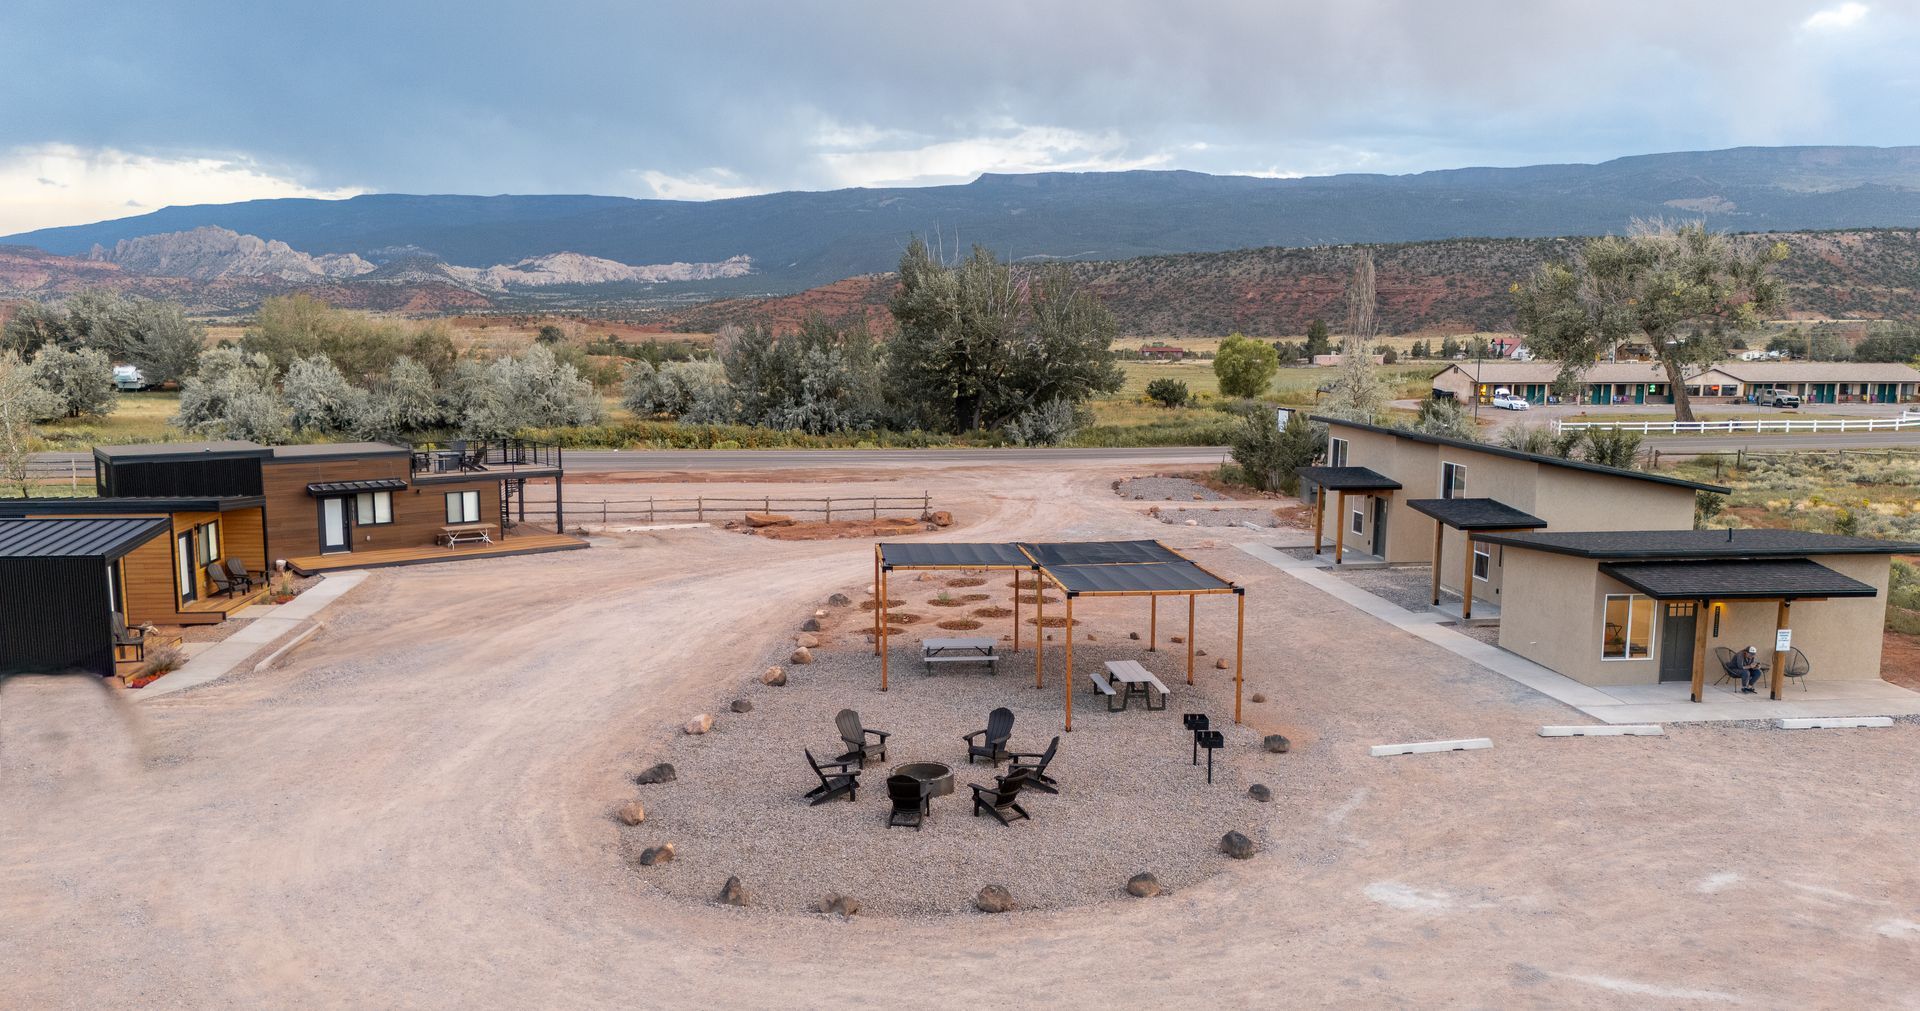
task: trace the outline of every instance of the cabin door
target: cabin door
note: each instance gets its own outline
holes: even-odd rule
[[[322,553],[346,552],[351,550],[347,509],[347,499],[342,497],[327,497],[319,500],[320,516],[320,548]]]
[[[1661,628],[1659,671],[1660,682],[1691,681],[1697,614],[1695,601],[1666,603]]]
[[[189,530],[178,533],[176,540],[176,568],[180,599],[183,604],[197,599],[197,586],[193,532]]]

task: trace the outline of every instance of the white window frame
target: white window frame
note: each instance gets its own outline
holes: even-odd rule
[[[1328,466],[1335,467],[1343,467],[1347,465],[1349,446],[1348,440],[1340,437],[1329,437]]]
[[[449,492],[445,494],[446,518],[449,524],[470,523],[481,523],[480,494],[478,490]]]
[[[202,567],[209,566],[220,557],[221,540],[218,519],[197,525],[194,529],[196,549],[196,563]]]
[[[1493,559],[1489,548],[1476,544],[1474,551],[1473,575],[1475,579],[1481,582],[1489,581]]]
[[[1449,461],[1443,461],[1441,472],[1440,495],[1442,499],[1451,499],[1464,496],[1466,485],[1465,473],[1467,469],[1465,465]],[[1453,486],[1457,484],[1457,489]]]
[[[1646,661],[1654,659],[1657,648],[1657,636],[1654,631],[1659,624],[1661,609],[1655,606],[1658,602],[1648,595],[1633,593],[1617,594],[1609,593],[1603,598],[1601,658],[1602,662]],[[1615,598],[1627,600],[1626,623],[1623,627],[1623,656],[1611,657],[1606,654],[1605,622],[1609,604]],[[1646,602],[1647,619],[1649,623],[1646,639],[1646,652],[1644,656],[1633,656],[1632,649],[1635,628],[1634,615],[1642,601]]]
[[[1365,531],[1365,516],[1363,507],[1355,506],[1351,512],[1350,531],[1356,535],[1363,535]]]
[[[388,490],[360,492],[355,495],[355,524],[361,526],[389,525],[394,522],[392,508],[392,492]]]

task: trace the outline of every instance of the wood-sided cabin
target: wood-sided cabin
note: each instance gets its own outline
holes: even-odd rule
[[[116,672],[116,651],[112,615],[125,590],[122,570],[131,555],[156,545],[164,557],[170,527],[164,516],[104,517],[16,517],[0,519],[0,623],[0,674],[85,672],[107,677]]]

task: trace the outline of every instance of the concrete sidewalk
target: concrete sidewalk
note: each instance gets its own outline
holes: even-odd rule
[[[188,663],[145,687],[128,693],[137,700],[144,700],[204,685],[225,676],[262,649],[311,627],[313,617],[334,601],[364,581],[368,573],[360,571],[329,575],[288,603],[279,605],[253,605],[237,613],[234,620],[246,620],[246,625],[225,639],[197,653]]]
[[[1440,624],[1450,619],[1432,611],[1414,613],[1356,586],[1325,568],[1263,544],[1242,544],[1239,549],[1357,609],[1608,724],[1742,721],[1802,717],[1920,715],[1920,694],[1880,680],[1807,680],[1805,690],[1789,683],[1784,699],[1775,702],[1764,695],[1742,695],[1735,689],[1709,688],[1702,703],[1690,702],[1690,684],[1683,682],[1654,685],[1588,686],[1517,655]]]

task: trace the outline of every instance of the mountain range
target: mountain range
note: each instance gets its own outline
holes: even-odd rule
[[[1782,147],[1645,155],[1600,163],[1444,170],[1399,176],[1356,174],[1301,178],[1217,176],[1181,171],[984,175],[964,185],[780,193],[703,202],[578,195],[490,196],[375,194],[343,200],[285,199],[174,207],[113,221],[32,231],[0,239],[70,257],[121,249],[120,242],[211,227],[262,239],[272,260],[279,244],[313,258],[324,274],[353,256],[377,267],[399,259],[486,272],[508,264],[525,273],[541,274],[540,258],[562,254],[620,265],[751,263],[751,270],[712,270],[705,275],[638,283],[696,284],[704,294],[793,292],[852,276],[891,270],[909,234],[934,237],[949,249],[979,243],[1013,259],[1117,260],[1176,253],[1483,237],[1534,238],[1618,232],[1636,217],[1700,218],[1716,229],[1742,232],[1920,226],[1920,148]]]

